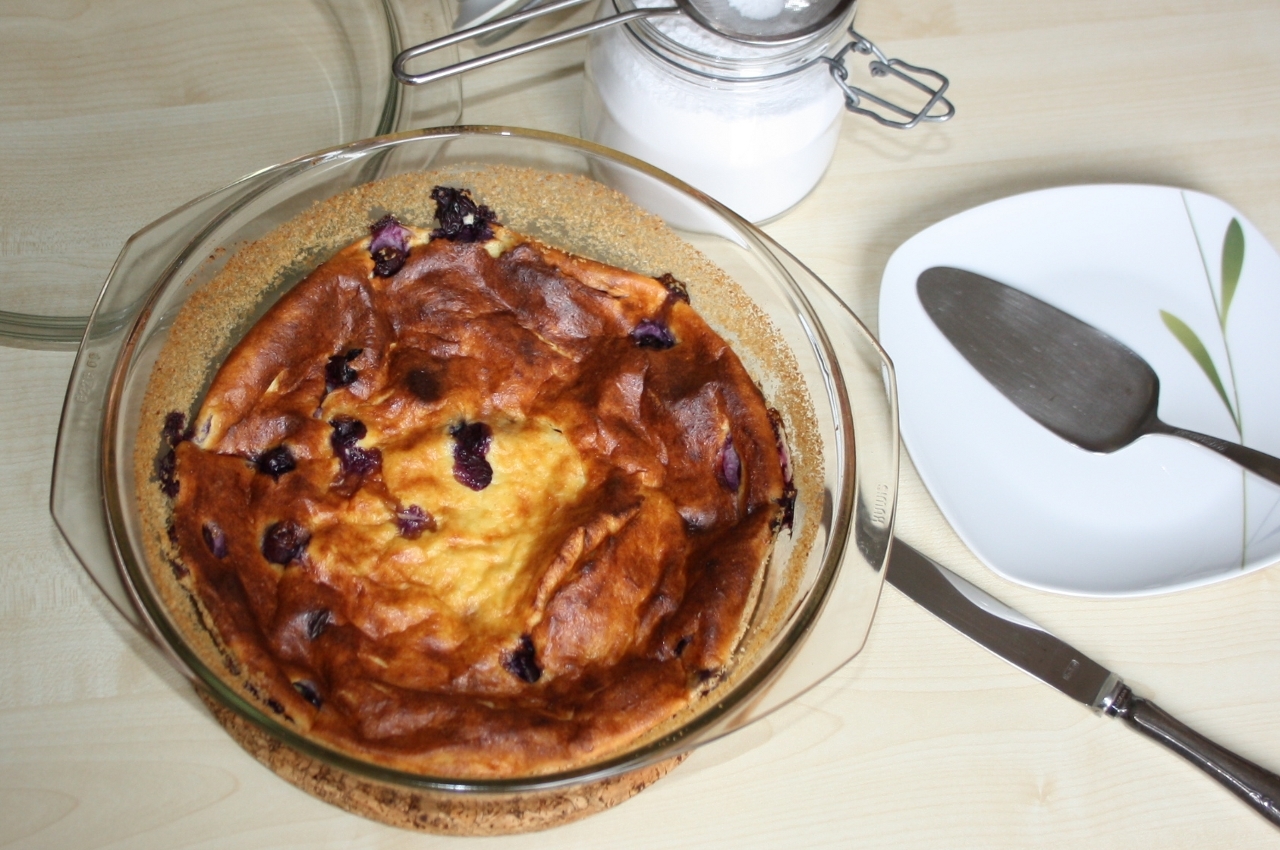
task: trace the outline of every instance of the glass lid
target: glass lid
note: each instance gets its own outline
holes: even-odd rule
[[[78,343],[89,313],[117,255],[130,235],[174,208],[256,170],[316,150],[407,127],[455,123],[461,108],[456,84],[407,90],[393,82],[387,69],[403,43],[449,31],[443,0],[416,2],[402,11],[395,0],[271,0],[10,0],[0,6],[0,210],[0,344],[32,348],[71,348]]]

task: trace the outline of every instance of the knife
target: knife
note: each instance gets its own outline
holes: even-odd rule
[[[1216,744],[1170,716],[1153,703],[1134,694],[1121,678],[982,590],[895,537],[885,579],[918,604],[993,653],[1072,698],[1105,715],[1123,719],[1131,727],[1160,742],[1201,769],[1280,828],[1280,777]]]

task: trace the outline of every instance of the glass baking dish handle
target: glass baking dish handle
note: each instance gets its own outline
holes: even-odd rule
[[[157,640],[128,581],[121,575],[119,554],[109,528],[104,492],[104,422],[112,373],[140,321],[153,285],[172,265],[190,262],[194,258],[178,257],[161,248],[188,243],[218,212],[257,188],[256,174],[184,205],[134,234],[125,244],[112,269],[88,321],[71,374],[60,423],[54,462],[50,506],[56,525],[89,576],[123,617],[148,639]]]

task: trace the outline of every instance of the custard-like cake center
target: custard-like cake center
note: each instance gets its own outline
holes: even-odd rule
[[[381,583],[413,582],[431,590],[450,611],[461,617],[493,626],[508,617],[536,579],[537,557],[560,533],[558,518],[576,501],[586,481],[583,462],[576,448],[549,421],[536,419],[494,424],[491,448],[485,457],[492,468],[492,482],[480,492],[461,483],[454,474],[456,440],[446,431],[437,429],[383,451],[383,476],[390,492],[404,504],[421,505],[433,515],[438,529],[413,541],[398,537],[385,521],[369,531],[389,538],[370,578]]]

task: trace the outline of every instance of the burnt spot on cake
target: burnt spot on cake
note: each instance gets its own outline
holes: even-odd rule
[[[260,473],[271,476],[274,480],[278,481],[280,477],[296,468],[296,459],[291,450],[285,445],[281,444],[260,454],[254,464],[256,470]]]
[[[267,706],[275,713],[279,715],[285,715],[285,708],[279,701],[273,698],[268,698],[266,701]]]
[[[431,371],[424,369],[414,369],[405,376],[405,384],[411,394],[421,401],[429,403],[439,400],[442,395],[442,387],[439,378]]]
[[[382,462],[381,450],[374,448],[363,448],[356,444],[367,435],[367,427],[360,421],[348,416],[338,416],[328,422],[333,429],[330,441],[333,449],[340,462],[343,475],[368,475],[380,470]]]
[[[437,185],[431,192],[431,199],[437,203],[436,217],[440,226],[431,233],[433,237],[468,243],[489,241],[494,235],[491,224],[497,222],[494,214],[486,205],[477,205],[467,190]]]
[[[639,347],[660,350],[666,350],[671,348],[676,344],[677,340],[668,326],[660,320],[654,319],[644,319],[639,322],[629,335],[633,343]]]
[[[410,505],[395,512],[395,520],[399,534],[406,539],[412,540],[420,538],[425,531],[437,531],[437,523],[433,516],[418,505]]]
[[[389,277],[397,273],[405,264],[409,251],[409,241],[413,233],[393,216],[389,214],[376,221],[370,228],[371,238],[369,249],[374,265],[373,274],[378,277]]]
[[[542,671],[536,660],[536,650],[530,635],[523,634],[516,648],[503,653],[501,661],[504,668],[513,675],[525,682],[532,684],[537,682],[541,677]]]
[[[336,389],[354,384],[358,377],[358,372],[349,364],[363,353],[363,348],[350,349],[344,353],[331,356],[326,363],[325,372],[325,389],[326,393],[332,392]]]
[[[291,519],[271,524],[264,533],[261,549],[263,556],[271,563],[286,566],[292,562],[301,559],[310,540],[310,532]]]
[[[449,432],[455,441],[453,452],[454,461],[453,474],[458,482],[475,491],[483,490],[492,482],[493,470],[486,458],[492,439],[492,429],[483,422],[468,423],[464,421],[450,428]]]
[[[727,433],[717,455],[715,463],[715,470],[717,479],[723,488],[730,492],[737,492],[741,482],[741,462],[733,442],[732,435]]]
[[[682,656],[684,652],[691,643],[691,638],[688,636],[682,636],[676,644],[673,650],[674,656],[678,658]]]
[[[664,286],[674,300],[682,301],[687,304],[691,303],[687,287],[684,283],[676,278],[668,272],[655,279]]]
[[[210,553],[220,560],[224,558],[229,554],[225,532],[215,522],[207,522],[202,525],[202,537]]]
[[[319,609],[307,613],[305,616],[305,632],[308,639],[313,641],[319,638],[329,626],[332,620],[331,612],[327,609]]]
[[[309,680],[297,680],[292,683],[295,690],[309,703],[317,709],[321,708],[323,704],[323,700],[315,683]]]
[[[176,579],[181,580],[187,578],[190,574],[190,570],[185,564],[178,560],[169,559],[168,563]]]

